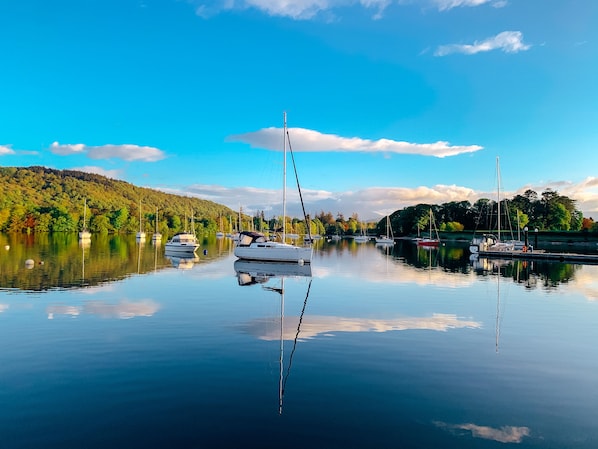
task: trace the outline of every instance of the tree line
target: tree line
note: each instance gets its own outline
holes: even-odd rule
[[[252,216],[233,211],[227,207],[207,200],[170,194],[89,173],[67,170],[58,170],[42,167],[0,167],[0,232],[16,233],[27,232],[76,232],[86,225],[93,233],[134,233],[140,229],[150,233],[156,229],[166,235],[193,227],[198,235],[219,231],[232,232],[244,229],[264,231],[282,229],[281,217],[267,218],[262,210]],[[533,189],[500,203],[501,228],[510,228],[568,231],[598,231],[598,227],[592,218],[584,218],[582,212],[576,208],[576,201],[548,188],[539,195]],[[394,212],[389,216],[394,236],[419,234],[428,228],[430,209],[439,231],[458,231],[493,230],[498,226],[498,203],[490,199],[479,199],[473,205],[468,201],[414,205]],[[341,213],[321,212],[307,220],[285,217],[287,231],[303,235],[309,230],[313,235],[356,235],[363,230],[370,234],[385,234],[386,216],[375,222],[365,222],[356,213],[347,218]],[[85,201],[88,209],[87,223],[83,223]]]
[[[522,195],[517,195],[510,199],[500,200],[500,217],[498,202],[485,198],[477,200],[473,205],[468,201],[456,201],[439,204],[420,204],[395,211],[390,216],[391,226],[395,236],[417,235],[428,229],[431,209],[434,223],[439,231],[466,231],[495,230],[500,225],[503,230],[522,230],[526,227],[543,231],[587,231],[598,232],[598,224],[591,218],[584,218],[582,212],[576,208],[576,201],[553,190],[547,189],[539,195],[534,190],[528,190]],[[364,224],[356,214],[347,219],[340,213],[335,217],[329,212],[321,211],[316,218],[321,222],[326,234],[336,234],[347,235],[356,234]],[[368,233],[379,235],[386,233],[386,216],[375,222],[365,223]]]

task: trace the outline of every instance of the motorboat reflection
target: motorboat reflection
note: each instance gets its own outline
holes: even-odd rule
[[[200,261],[200,259],[198,255],[194,253],[182,253],[175,251],[169,251],[168,248],[165,252],[165,256],[171,263],[173,267],[183,270],[187,270],[193,268],[194,264]]]
[[[237,274],[238,281],[239,285],[252,285],[258,283],[265,283],[272,277],[290,276],[301,277],[312,277],[311,264],[303,264],[288,262],[278,262],[252,261],[239,259],[234,262],[234,268]]]

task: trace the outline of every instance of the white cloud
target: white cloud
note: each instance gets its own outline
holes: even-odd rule
[[[530,435],[530,429],[527,427],[503,426],[500,428],[494,428],[486,426],[481,426],[471,423],[453,425],[441,422],[437,422],[435,423],[438,427],[450,430],[465,430],[470,431],[473,437],[496,441],[502,443],[520,443],[523,438]]]
[[[208,18],[222,11],[234,10],[255,9],[274,17],[284,17],[296,20],[308,20],[323,14],[334,17],[334,11],[344,7],[355,5],[359,5],[366,9],[376,10],[371,18],[377,19],[381,18],[383,12],[388,6],[392,4],[392,0],[305,0],[299,1],[277,0],[222,0],[214,4],[208,5],[200,0],[190,0],[190,2],[196,6],[196,14],[201,17]]]
[[[284,17],[296,20],[309,20],[319,16],[334,17],[335,11],[352,6],[357,5],[367,10],[374,10],[373,19],[380,19],[385,9],[394,3],[399,5],[417,2],[430,3],[437,7],[439,11],[444,11],[459,7],[472,7],[489,4],[495,7],[506,6],[507,0],[399,0],[395,2],[391,0],[303,0],[299,1],[279,0],[222,0],[213,2],[209,4],[202,0],[188,0],[195,8],[195,12],[199,17],[209,18],[223,11],[254,9],[260,11],[269,16],[276,17]]]
[[[478,145],[460,146],[451,146],[447,141],[441,141],[421,144],[387,139],[372,140],[355,137],[349,138],[331,134],[324,134],[317,131],[300,128],[289,128],[288,131],[293,151],[298,152],[359,152],[409,154],[432,156],[440,158],[479,151],[484,148]],[[282,132],[280,128],[270,127],[259,131],[243,134],[230,136],[228,140],[246,143],[255,148],[274,150],[280,150],[282,146]]]
[[[0,145],[0,156],[5,155],[11,154],[15,154],[15,152],[16,151],[12,150],[11,145]]]
[[[505,6],[506,1],[482,0],[433,0],[433,3],[437,6],[440,11],[444,11],[459,7],[474,7],[483,5],[489,3],[493,4],[493,6],[500,7]]]
[[[55,154],[63,156],[77,154],[85,154],[92,159],[106,159],[115,158],[127,161],[134,161],[155,162],[163,159],[166,157],[163,151],[153,147],[128,144],[116,145],[110,144],[99,146],[88,146],[84,144],[62,144],[55,142],[50,146],[50,151]]]
[[[523,36],[521,32],[517,31],[506,31],[480,42],[476,41],[472,44],[452,44],[439,46],[435,53],[435,56],[444,56],[455,53],[460,53],[470,55],[495,50],[500,50],[506,53],[515,53],[527,50],[532,46],[522,43]]]
[[[394,211],[419,204],[440,204],[453,201],[468,201],[473,204],[480,198],[495,198],[496,191],[477,191],[466,186],[437,184],[430,186],[406,187],[372,187],[351,191],[335,191],[308,189],[301,189],[307,212],[313,215],[321,211],[344,214],[346,218],[356,212],[364,220],[377,219]],[[244,213],[252,214],[262,210],[268,218],[281,214],[281,202],[282,194],[281,190],[250,187],[240,187],[230,188],[221,186],[196,184],[182,190],[160,189],[171,193],[188,195],[210,200],[237,210],[242,206]],[[589,177],[579,183],[563,182],[552,182],[535,185],[525,185],[515,191],[503,192],[504,197],[511,198],[530,189],[539,194],[549,188],[569,197],[577,200],[577,207],[583,212],[585,217],[592,217],[598,220],[598,178]],[[287,207],[289,215],[301,218],[302,214],[296,189],[288,189],[287,194]]]
[[[101,167],[95,166],[83,166],[81,167],[74,167],[70,170],[80,171],[88,173],[96,174],[104,176],[109,178],[116,179],[123,179],[123,171],[119,169],[108,170]]]

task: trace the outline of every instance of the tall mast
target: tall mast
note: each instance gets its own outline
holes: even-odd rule
[[[501,235],[501,219],[500,198],[500,174],[499,159],[498,155],[496,159],[497,181],[498,191],[497,195],[498,201],[498,207],[497,212],[498,220],[497,218],[498,226],[498,240],[500,243]]]
[[[282,242],[284,243],[286,239],[286,145],[287,133],[286,110],[283,114],[283,192],[282,213],[283,225]]]
[[[86,198],[84,201],[84,212],[83,227],[83,231],[86,231],[87,227],[86,229]]]
[[[430,241],[432,238],[432,211],[430,207],[429,214],[429,229],[430,227],[429,235]]]

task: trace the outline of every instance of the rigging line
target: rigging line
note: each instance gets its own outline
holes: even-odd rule
[[[297,185],[301,205],[304,217],[306,223],[307,233],[311,244],[312,239],[311,234],[311,227],[309,223],[308,224],[307,214],[306,214],[303,200],[302,193],[299,182],[298,175],[294,158],[294,154],[291,146],[290,137],[289,133],[287,128],[287,139],[289,146],[289,152],[291,156],[293,167]]]
[[[307,291],[302,310],[300,316],[294,341],[293,347],[290,354],[288,367],[283,381],[282,388],[283,395],[285,389],[287,380],[290,374],[293,358],[296,349],[298,337],[300,332],[300,329],[302,322],[308,299],[312,281],[310,278]]]

